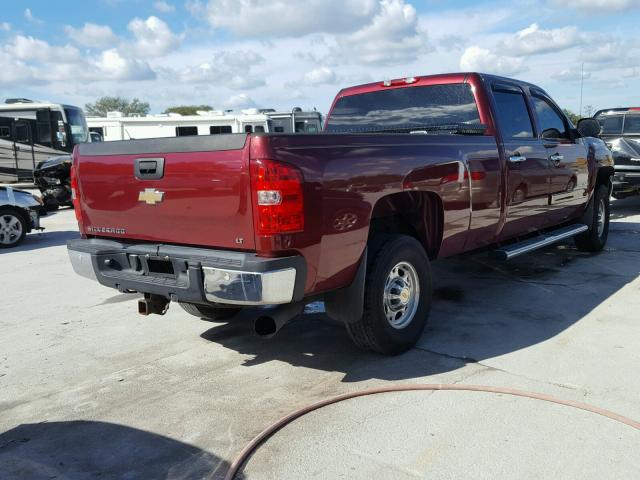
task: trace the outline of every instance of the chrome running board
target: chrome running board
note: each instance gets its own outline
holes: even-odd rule
[[[523,254],[530,252],[584,232],[588,230],[589,226],[582,224],[575,224],[545,233],[535,237],[491,251],[490,256],[495,259],[504,261],[509,260]]]

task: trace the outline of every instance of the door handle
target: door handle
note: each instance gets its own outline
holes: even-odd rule
[[[549,156],[549,160],[551,160],[554,164],[556,166],[560,166],[560,163],[564,160],[564,156],[557,153],[556,153]]]
[[[512,163],[521,163],[527,160],[528,159],[524,156],[520,155],[513,155],[509,157],[509,161]]]
[[[139,158],[134,160],[134,173],[136,178],[143,180],[163,179],[165,158]]]

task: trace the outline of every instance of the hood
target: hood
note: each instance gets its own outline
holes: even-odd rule
[[[13,187],[5,186],[0,186],[0,205],[12,205],[26,208],[35,207],[39,207],[41,203],[36,196],[29,192],[22,190],[14,189]]]
[[[70,165],[72,162],[72,157],[69,155],[62,155],[60,156],[55,156],[41,162],[37,165],[36,170],[49,169],[57,167],[61,165],[68,164]]]
[[[612,152],[632,157],[640,157],[640,139],[635,139],[620,137],[612,140],[608,139],[606,142]]]

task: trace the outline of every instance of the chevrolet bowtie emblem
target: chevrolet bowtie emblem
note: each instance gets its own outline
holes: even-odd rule
[[[154,205],[163,201],[164,194],[165,193],[152,188],[150,189],[148,188],[143,191],[139,193],[138,201],[143,202],[149,205]]]

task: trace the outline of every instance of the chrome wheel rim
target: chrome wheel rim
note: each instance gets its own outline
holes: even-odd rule
[[[386,318],[391,327],[398,329],[402,329],[408,326],[411,322],[418,308],[420,288],[417,272],[413,266],[407,262],[398,262],[391,270],[385,282],[383,302],[384,312]]]
[[[0,215],[0,244],[9,245],[16,243],[22,235],[23,230],[21,221],[16,216],[9,214]]]
[[[606,220],[606,208],[604,199],[600,199],[598,206],[596,225],[597,223],[597,232],[599,239],[603,236]]]

